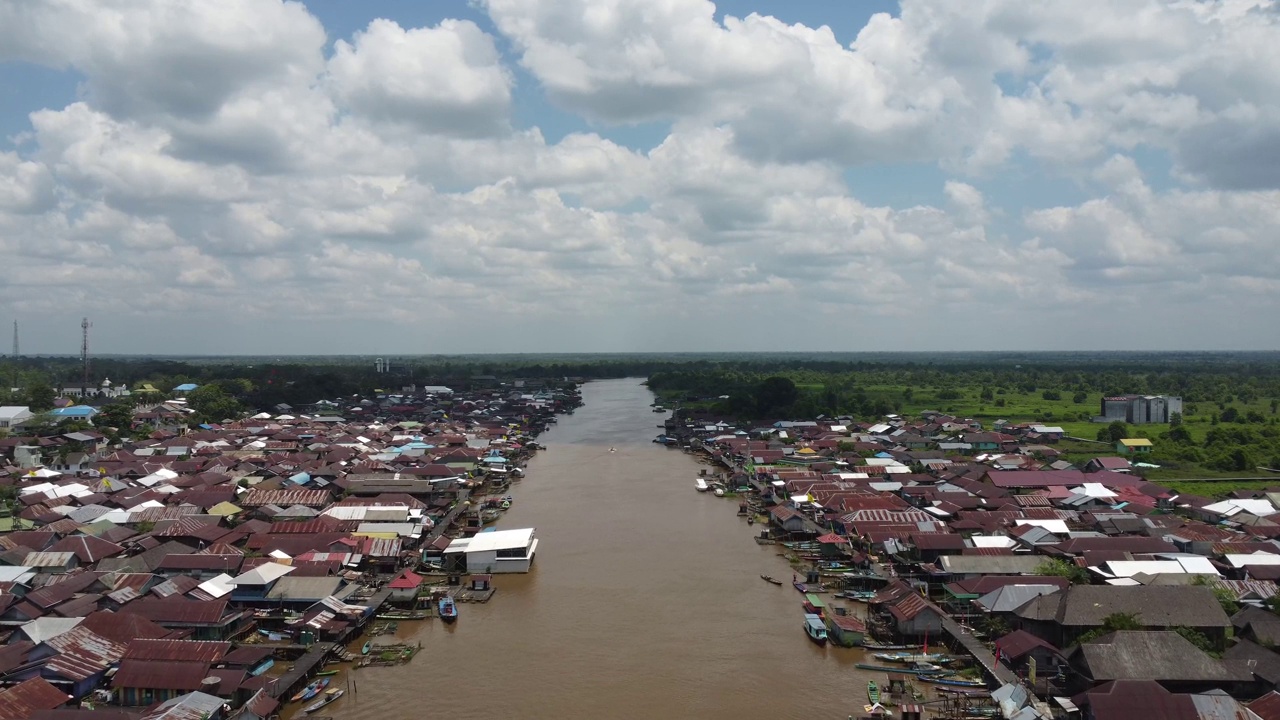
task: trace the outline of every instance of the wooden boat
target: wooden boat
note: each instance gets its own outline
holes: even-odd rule
[[[976,688],[985,688],[987,683],[980,681],[962,680],[950,679],[928,676],[921,676],[921,679],[931,683],[953,687]]]
[[[782,586],[783,582],[767,575],[761,575],[760,578],[766,581],[777,586]]]
[[[339,673],[340,671],[336,669],[332,670],[326,670],[315,673],[317,677],[326,677],[333,676]]]
[[[880,697],[880,692],[876,682],[873,680],[869,680],[867,686],[867,691],[869,702],[873,705],[879,703]]]
[[[438,611],[441,619],[446,623],[452,623],[456,621],[458,614],[456,605],[452,597],[445,595],[440,598],[438,602]]]
[[[304,708],[304,713],[309,714],[316,711],[341,698],[345,693],[345,689],[333,688],[328,690],[320,699]]]
[[[292,697],[292,701],[296,702],[308,700],[314,697],[326,688],[330,682],[330,678],[324,677],[316,680],[309,684]]]
[[[420,620],[426,618],[426,612],[394,611],[390,612],[377,614],[375,618],[381,620]]]
[[[863,663],[859,663],[854,666],[860,669],[890,673],[921,676],[922,678],[927,676],[934,677],[940,677],[955,674],[951,671],[945,670],[933,671]]]
[[[824,646],[828,641],[826,625],[819,616],[812,614],[805,614],[805,631],[811,640],[820,646]]]

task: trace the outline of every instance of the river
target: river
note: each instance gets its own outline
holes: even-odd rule
[[[841,718],[858,713],[866,700],[867,674],[852,667],[864,657],[858,650],[813,645],[803,632],[801,596],[789,586],[777,587],[758,578],[763,573],[790,581],[791,571],[774,547],[753,543],[754,529],[736,514],[737,501],[695,492],[694,481],[701,466],[693,456],[652,443],[664,416],[651,412],[652,396],[638,379],[591,382],[582,388],[584,404],[539,438],[548,447],[530,462],[525,479],[513,487],[514,506],[499,522],[501,528],[535,527],[541,541],[532,573],[495,576],[496,595],[488,604],[461,604],[458,624],[449,627],[435,620],[401,623],[398,640],[422,641],[424,650],[406,666],[364,669],[353,674],[356,692],[318,714],[361,720],[536,718],[556,719]]]

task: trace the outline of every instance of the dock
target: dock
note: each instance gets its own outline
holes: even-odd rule
[[[1014,683],[1019,683],[1018,679],[1013,672],[996,661],[993,655],[980,640],[965,630],[953,619],[949,616],[943,615],[942,620],[943,629],[958,643],[983,667],[989,677],[993,677],[1002,685]]]
[[[277,699],[290,697],[303,685],[312,673],[336,647],[334,643],[325,642],[313,645],[311,650],[296,660],[290,670],[268,686],[268,692],[272,697]]]

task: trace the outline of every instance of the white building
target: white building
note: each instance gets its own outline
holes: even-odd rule
[[[446,563],[450,567],[470,573],[496,574],[501,573],[521,573],[530,571],[539,540],[534,537],[535,528],[480,532],[471,538],[454,539],[445,550]]]
[[[31,419],[33,415],[26,406],[4,406],[0,408],[0,428],[5,429],[16,427],[26,421]]]

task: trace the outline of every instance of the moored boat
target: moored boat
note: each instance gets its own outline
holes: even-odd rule
[[[361,649],[361,654],[368,655],[372,647],[372,641],[366,641],[363,645]]]
[[[726,493],[724,489],[725,488],[717,487],[713,490],[713,494],[717,497],[724,497]]]
[[[324,677],[316,680],[309,684],[291,698],[295,702],[308,700],[314,697],[328,686],[330,679],[329,677]]]
[[[813,642],[821,646],[826,644],[828,639],[826,625],[818,615],[805,613],[805,632]]]
[[[442,620],[447,623],[451,623],[456,621],[458,614],[456,605],[452,597],[446,595],[441,597],[438,603],[438,608],[439,614]]]
[[[304,713],[310,714],[328,705],[342,697],[345,693],[345,689],[333,688],[326,691],[323,697],[304,708]]]
[[[873,680],[869,680],[867,686],[867,692],[870,703],[874,705],[880,701],[880,692],[876,682]]]
[[[697,478],[695,481],[695,489],[699,492],[704,492],[709,491],[710,487],[704,478]]]
[[[777,586],[782,586],[783,582],[767,575],[761,575],[760,578],[766,581]]]
[[[980,681],[949,679],[920,675],[922,680],[939,685],[968,688],[985,688],[987,683]]]

